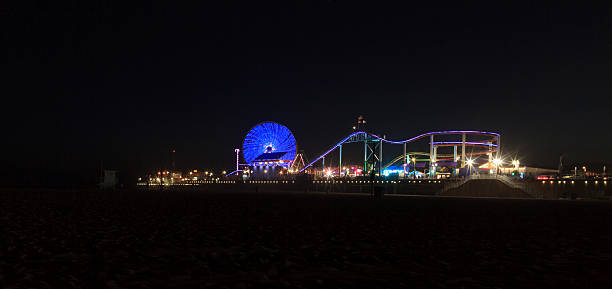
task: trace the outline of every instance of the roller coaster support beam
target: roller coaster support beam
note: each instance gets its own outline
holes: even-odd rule
[[[430,135],[430,152],[429,156],[430,160],[429,167],[429,177],[432,178],[433,176],[433,165],[435,161],[434,148],[434,134]]]
[[[492,142],[487,142],[489,143],[488,154],[488,162],[489,172],[492,172],[492,152],[493,154]]]
[[[462,144],[461,161],[461,168],[464,168],[465,166],[466,161],[465,152],[466,135],[464,132],[462,135]]]
[[[501,158],[501,150],[500,135],[497,135],[496,143],[497,145],[497,153],[496,151],[497,158]]]
[[[325,157],[322,158],[323,173],[326,173],[324,172],[325,170]]]
[[[364,161],[363,168],[363,174],[365,177],[368,173],[368,161],[367,163],[368,157],[368,147],[367,140],[367,136],[368,135],[364,136],[364,148],[363,163]]]
[[[434,145],[433,154],[433,161],[436,162],[437,162],[437,150],[438,146],[436,145]]]
[[[403,163],[405,167],[408,163],[408,159],[406,147],[406,143],[404,143],[403,146],[403,158],[404,160]]]
[[[382,175],[382,171],[383,151],[383,141],[381,140],[379,140],[379,155],[378,170],[380,175]]]
[[[338,173],[338,177],[341,177],[342,171],[342,145],[340,145],[339,148],[339,156]]]

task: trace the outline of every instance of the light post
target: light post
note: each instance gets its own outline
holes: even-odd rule
[[[472,175],[471,174],[472,167],[474,163],[475,162],[471,159],[468,159],[466,162],[466,163],[468,166],[468,176]]]
[[[500,165],[502,164],[502,160],[498,158],[497,158],[493,160],[493,162],[495,166],[495,175],[497,179],[497,177]]]
[[[236,175],[238,175],[239,167],[239,155],[240,149],[237,148],[234,150],[236,154]]]
[[[577,166],[575,166],[574,171],[574,178],[577,178]]]

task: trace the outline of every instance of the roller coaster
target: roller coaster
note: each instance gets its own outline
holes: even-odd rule
[[[325,157],[337,150],[339,152],[338,165],[339,172],[342,167],[342,147],[347,144],[354,143],[363,143],[364,147],[363,164],[363,174],[373,171],[381,172],[388,167],[398,162],[403,161],[404,167],[408,166],[411,161],[415,167],[417,161],[428,162],[429,166],[430,177],[432,177],[439,162],[446,161],[450,161],[457,165],[459,161],[462,168],[466,166],[466,161],[470,158],[477,155],[488,155],[490,163],[493,154],[499,154],[501,149],[500,134],[492,132],[469,130],[459,130],[439,131],[424,133],[408,139],[396,141],[387,139],[363,130],[359,130],[352,133],[342,139],[312,161],[300,169],[299,174],[312,168],[317,162],[322,161],[324,164]],[[397,145],[403,145],[403,153],[395,157],[389,162],[383,165],[383,143]],[[429,137],[429,152],[407,152],[407,144],[411,143]],[[436,141],[436,136],[453,135],[461,136],[461,139],[457,141]],[[453,154],[438,154],[438,147],[453,147]],[[476,141],[467,139],[476,135],[485,139]],[[466,147],[476,147],[479,151],[466,152]],[[415,155],[426,156],[427,158],[416,159]],[[457,151],[460,147],[461,151]]]

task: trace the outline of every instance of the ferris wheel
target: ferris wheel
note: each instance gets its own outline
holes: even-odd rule
[[[248,165],[277,165],[288,166],[295,157],[297,149],[295,138],[291,131],[283,125],[273,122],[264,122],[257,125],[250,130],[244,139],[242,152],[245,160]]]

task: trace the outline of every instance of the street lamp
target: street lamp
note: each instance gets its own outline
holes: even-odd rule
[[[493,160],[493,162],[495,166],[496,172],[496,177],[497,175],[499,170],[499,166],[501,165],[503,161],[501,159],[497,158]]]
[[[468,175],[471,175],[471,170],[474,163],[475,162],[471,159],[467,159],[466,163],[468,166]]]

